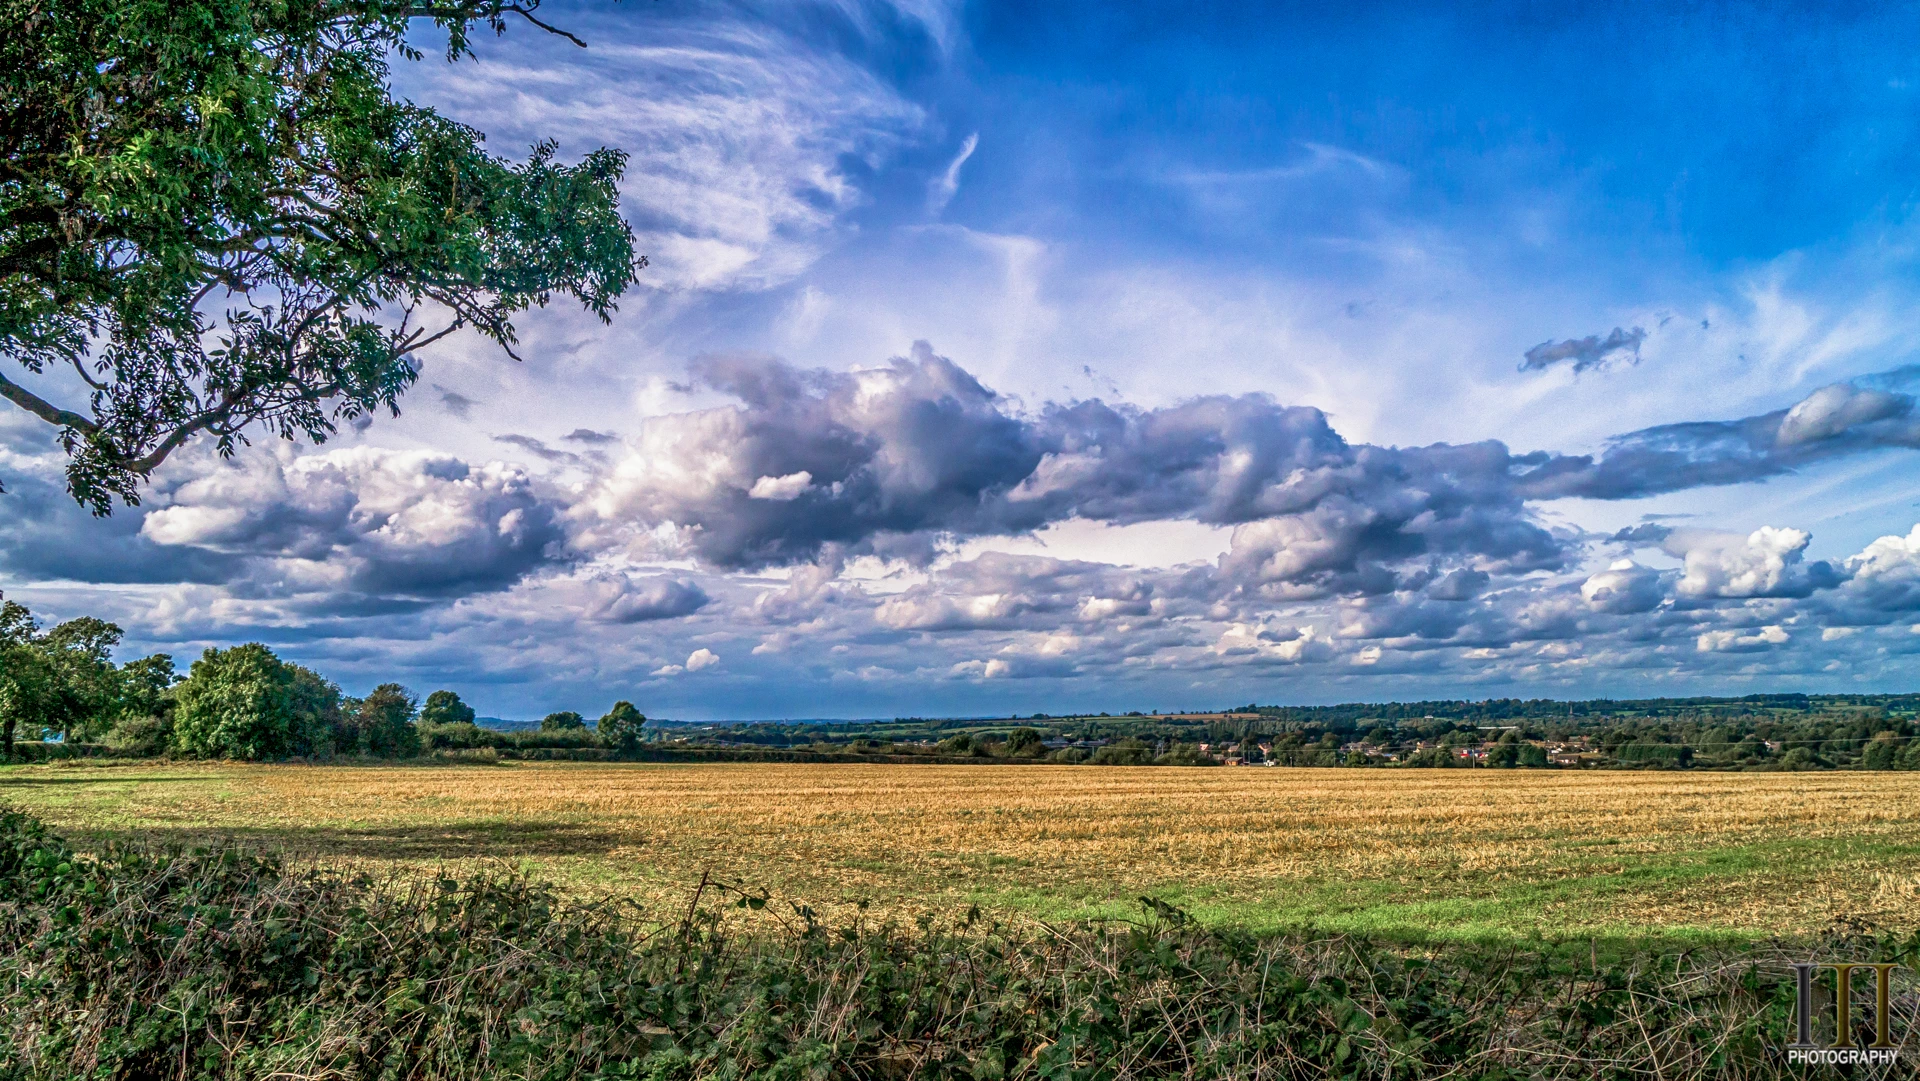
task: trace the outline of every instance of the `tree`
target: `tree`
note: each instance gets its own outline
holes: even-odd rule
[[[172,656],[166,654],[156,654],[124,664],[121,669],[121,692],[120,711],[123,715],[160,717],[171,711],[172,703],[169,691],[178,680]]]
[[[0,605],[0,750],[9,755],[22,727],[36,741],[49,731],[68,739],[90,738],[104,733],[120,710],[124,679],[110,656],[124,633],[118,626],[89,616],[69,620],[43,633],[28,608],[13,601]]]
[[[484,152],[481,133],[388,93],[389,57],[420,60],[407,35],[417,21],[446,31],[449,62],[467,55],[475,27],[501,32],[513,14],[552,31],[533,14],[540,0],[400,0],[0,0],[0,229],[0,355],[26,374],[0,368],[0,397],[60,430],[72,495],[99,514],[138,500],[141,482],[178,447],[203,434],[228,456],[256,429],[317,442],[397,401],[417,376],[416,351],[466,327],[514,352],[516,314],[565,293],[605,322],[643,265],[617,205],[625,154],[602,147],[570,167],[546,141],[517,163]]]
[[[1140,739],[1133,737],[1126,737],[1097,749],[1089,760],[1092,765],[1117,765],[1128,766],[1147,765],[1152,761],[1151,749]]]
[[[1007,737],[1005,743],[1006,752],[1010,755],[1036,755],[1044,753],[1044,734],[1033,727],[1022,727],[1014,730]]]
[[[176,708],[171,750],[186,757],[249,759],[276,758],[287,753],[294,722],[293,677],[284,664],[264,644],[250,643],[223,650],[209,647],[191,667],[188,677],[176,690]]]
[[[339,686],[313,670],[291,662],[282,662],[289,682],[291,721],[285,753],[296,756],[327,757],[342,749],[350,749],[353,741],[352,728],[345,714],[343,696]]]
[[[599,719],[596,726],[599,736],[610,747],[621,753],[629,753],[636,750],[641,740],[646,719],[629,701],[618,701],[608,713]]]
[[[163,754],[171,744],[173,702],[171,690],[178,678],[170,654],[157,654],[123,664],[120,670],[120,698],[112,726],[102,740],[119,754],[145,757]]]
[[[10,601],[0,601],[0,755],[11,757],[16,734],[22,727],[34,734],[52,716],[55,700],[55,673],[39,646],[39,625],[26,606]]]
[[[476,718],[475,711],[454,692],[446,690],[437,690],[428,696],[419,713],[419,723],[440,725],[457,724],[473,724]]]
[[[360,741],[359,748],[362,752],[379,757],[412,757],[419,753],[419,735],[414,723],[417,701],[404,687],[396,683],[386,683],[378,686],[365,698],[358,703],[356,711]]]
[[[120,643],[124,633],[119,626],[93,617],[81,617],[57,625],[37,642],[53,672],[53,704],[45,725],[66,740],[82,739],[105,733],[118,709],[122,680],[112,660],[112,649]]]
[[[581,715],[572,711],[560,711],[549,714],[540,721],[539,730],[543,732],[555,732],[584,730],[587,724]]]

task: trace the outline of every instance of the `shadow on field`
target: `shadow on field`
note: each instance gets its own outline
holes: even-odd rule
[[[544,824],[459,823],[433,826],[385,827],[177,827],[112,830],[69,830],[68,835],[83,848],[113,841],[160,847],[195,847],[227,842],[291,857],[351,858],[387,861],[409,861],[487,857],[599,856],[636,843],[635,837],[592,825],[560,823]]]
[[[0,795],[13,788],[38,787],[68,785],[86,785],[90,786],[179,783],[209,783],[215,779],[202,775],[158,776],[144,774],[120,777],[92,775],[77,777],[52,777],[0,778]]]

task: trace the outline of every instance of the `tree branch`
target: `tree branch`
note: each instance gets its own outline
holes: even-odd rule
[[[55,406],[0,374],[0,396],[51,424],[69,427],[92,435],[99,427],[92,421],[76,413]]]

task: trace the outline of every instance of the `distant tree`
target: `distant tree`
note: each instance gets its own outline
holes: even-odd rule
[[[1183,742],[1175,742],[1163,753],[1154,759],[1154,764],[1170,766],[1214,766],[1220,764],[1212,756],[1202,751],[1197,743]]]
[[[539,730],[543,732],[553,732],[581,730],[586,728],[586,721],[579,713],[571,711],[561,711],[547,714],[540,723]]]
[[[1896,768],[1898,753],[1900,749],[1898,738],[1895,733],[1883,731],[1877,734],[1873,740],[1867,744],[1862,753],[1861,764],[1863,768],[1871,770],[1890,770]]]
[[[1115,765],[1128,766],[1149,764],[1152,759],[1152,752],[1145,742],[1137,738],[1127,737],[1101,747],[1094,752],[1089,761],[1092,765]]]
[[[411,757],[420,753],[419,733],[415,726],[416,700],[404,687],[394,682],[378,685],[366,698],[360,700],[355,711],[360,751],[378,757]]]
[[[1516,765],[1525,768],[1543,768],[1549,766],[1549,760],[1545,748],[1533,743],[1520,744]]]
[[[972,755],[978,752],[979,744],[973,735],[966,733],[960,733],[937,742],[935,749],[937,753],[948,755]]]
[[[475,711],[454,692],[447,690],[436,690],[428,696],[419,713],[419,723],[440,725],[453,724],[473,724],[476,718]]]
[[[1004,747],[1009,755],[1034,755],[1044,753],[1044,734],[1033,727],[1022,727],[1016,729],[1007,736]]]
[[[273,758],[288,753],[294,722],[292,674],[265,644],[250,643],[225,649],[208,648],[191,667],[188,677],[177,689],[171,750],[186,757],[245,759]]]
[[[620,753],[630,753],[637,749],[641,741],[646,718],[628,701],[619,701],[597,723],[597,731],[603,742]]]
[[[540,0],[448,0],[435,4],[285,0],[42,0],[9,4],[0,49],[0,355],[20,369],[0,372],[0,397],[60,431],[72,495],[104,515],[117,499],[137,503],[139,486],[177,447],[202,434],[228,455],[255,429],[322,442],[341,424],[389,408],[418,377],[414,352],[465,327],[513,352],[516,314],[568,294],[603,321],[644,264],[617,209],[625,155],[601,148],[571,167],[544,141],[520,164],[485,152],[482,133],[389,93],[390,62],[420,58],[409,37],[422,22],[448,31],[447,59],[465,56],[476,25],[500,31],[513,13],[531,20]]]

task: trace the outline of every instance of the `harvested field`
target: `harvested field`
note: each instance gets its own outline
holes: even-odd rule
[[[746,764],[614,765],[520,763],[496,766],[45,766],[0,768],[0,797],[80,839],[141,838],[189,842],[224,836],[310,857],[410,870],[506,859],[584,893],[630,895],[660,913],[678,910],[704,873],[822,909],[861,903],[904,916],[976,905],[1048,919],[1130,914],[1142,893],[1170,900],[1205,920],[1262,930],[1302,924],[1402,938],[1752,938],[1813,932],[1849,916],[1905,929],[1920,925],[1920,774],[1336,770]]]

